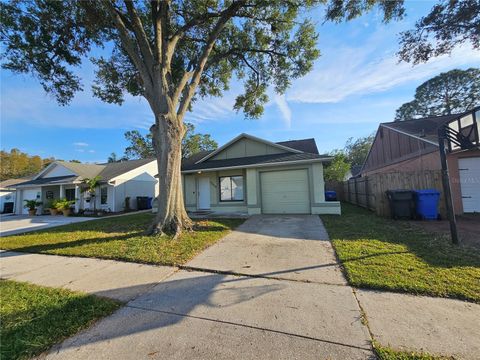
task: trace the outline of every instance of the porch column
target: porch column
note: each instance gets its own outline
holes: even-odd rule
[[[59,195],[61,199],[65,198],[64,189],[64,187],[61,183],[60,188]]]
[[[74,210],[75,208],[75,213],[78,213],[80,209],[81,198],[80,189],[78,185],[75,185],[75,205]]]

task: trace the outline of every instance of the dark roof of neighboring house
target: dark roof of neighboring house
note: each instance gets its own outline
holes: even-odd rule
[[[386,127],[406,133],[410,135],[418,137],[423,138],[432,142],[438,143],[438,136],[437,132],[439,127],[443,125],[449,121],[459,117],[462,114],[453,114],[444,116],[428,117],[424,118],[390,122],[380,124]]]
[[[131,160],[127,161],[123,161],[111,163],[101,164],[104,167],[98,175],[105,181],[109,180],[118,176],[122,174],[149,163],[155,160],[154,158],[147,158],[145,159]]]
[[[319,152],[315,141],[312,137],[307,139],[293,140],[278,142],[276,142],[276,144],[292,148],[293,149],[308,153],[315,154],[319,154]]]
[[[66,175],[68,176],[64,176],[52,177],[35,179],[28,181],[16,184],[15,186],[35,185],[50,184],[60,184],[73,182],[79,178],[80,177],[76,176]]]
[[[20,183],[25,182],[31,180],[32,177],[25,177],[21,178],[11,179],[7,179],[5,180],[0,182],[0,188],[6,188],[11,187]]]
[[[363,165],[353,165],[350,170],[352,178],[353,177],[357,177],[355,176],[360,175],[360,173],[363,167]]]
[[[327,160],[331,158],[326,155],[322,155],[306,153],[300,153],[296,154],[288,153],[284,153],[280,154],[276,154],[256,156],[245,157],[222,160],[211,160],[197,164],[193,161],[185,162],[182,165],[182,171],[188,171],[203,170],[219,168],[224,168],[240,166],[259,165],[287,162],[292,162],[304,160],[308,160],[323,159]]]

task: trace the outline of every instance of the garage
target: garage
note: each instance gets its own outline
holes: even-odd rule
[[[480,212],[480,157],[472,157],[470,158],[460,158],[458,161],[462,200],[463,206],[463,210],[465,213]]]
[[[37,199],[40,201],[41,192],[41,188],[34,188],[32,189],[24,189],[22,192],[22,202],[17,205],[17,206],[21,206],[23,210],[22,211],[23,214],[28,214],[28,209],[24,208],[23,207],[25,203],[24,200],[33,200]]]
[[[267,214],[311,214],[308,174],[308,169],[302,169],[300,170],[291,170],[264,172],[260,173],[262,208],[262,213]]]

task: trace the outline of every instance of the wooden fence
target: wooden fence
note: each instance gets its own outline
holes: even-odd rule
[[[443,189],[441,179],[441,171],[437,170],[428,170],[430,171],[380,173],[358,178],[354,178],[342,183],[327,183],[327,190],[335,190],[339,199],[374,211],[377,215],[381,216],[390,217],[390,211],[389,202],[386,194],[386,190],[394,190],[403,189],[412,190],[435,189],[441,192],[439,210],[442,217],[446,219],[446,213],[443,195]]]

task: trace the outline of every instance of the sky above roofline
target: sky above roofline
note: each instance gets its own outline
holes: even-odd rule
[[[241,84],[233,80],[230,90],[221,98],[202,99],[193,105],[193,112],[186,115],[186,120],[195,124],[198,132],[210,134],[221,145],[243,132],[274,142],[314,137],[321,154],[343,147],[348,138],[366,136],[375,131],[379,123],[393,120],[395,109],[405,102],[412,99],[415,88],[424,81],[440,73],[456,68],[466,69],[480,64],[480,53],[466,46],[456,49],[452,55],[440,57],[418,66],[397,62],[398,34],[402,31],[411,28],[417,19],[428,12],[434,1],[406,1],[407,17],[402,21],[383,24],[379,13],[375,11],[348,23],[335,24],[322,22],[320,8],[310,15],[316,21],[320,36],[318,46],[322,55],[308,75],[293,82],[291,88],[283,95],[271,94],[264,114],[259,120],[245,120],[242,114],[232,110],[235,98],[241,91]],[[145,100],[129,97],[123,106],[105,104],[91,96],[89,88],[93,75],[93,67],[87,61],[81,70],[85,91],[78,94],[70,106],[59,107],[52,98],[45,94],[36,80],[28,75],[16,75],[1,69],[1,148],[8,150],[14,147],[32,154],[68,160],[76,159],[86,162],[105,162],[112,151],[122,156],[125,146],[124,131],[136,129],[145,134],[152,123],[152,115]]]

